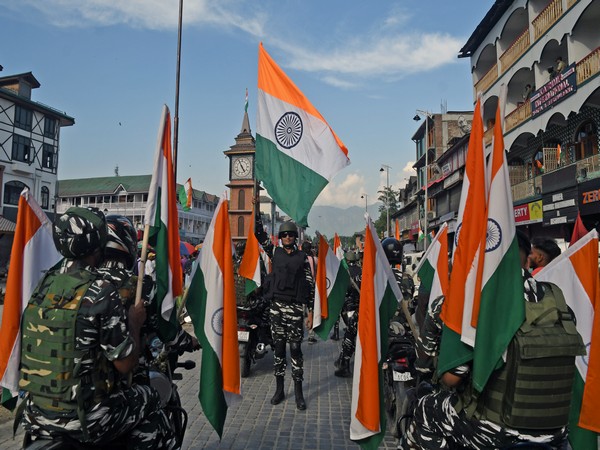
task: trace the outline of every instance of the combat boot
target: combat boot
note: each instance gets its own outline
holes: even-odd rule
[[[284,400],[285,396],[284,391],[284,377],[282,376],[276,376],[276,391],[270,402],[272,405],[276,405],[280,403]]]
[[[338,369],[342,366],[343,357],[341,353],[338,358],[335,360],[334,365],[336,369]]]
[[[339,339],[339,325],[337,322],[334,326],[333,332],[331,336],[331,339],[335,341],[338,341]]]
[[[349,365],[350,365],[350,360],[345,358],[340,361],[340,367],[334,372],[335,376],[347,378],[348,377],[352,377],[352,373],[351,373]]]
[[[303,395],[302,385],[302,381],[295,381],[295,398],[298,411],[299,410],[305,410],[306,408],[306,404]]]

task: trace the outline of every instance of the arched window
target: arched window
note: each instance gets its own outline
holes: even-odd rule
[[[532,166],[533,176],[537,176],[543,174],[544,172],[544,160],[543,153],[542,149],[539,149],[535,154],[532,159]]]
[[[238,226],[237,235],[240,236],[244,236],[244,217],[242,216],[241,215],[238,219]]]
[[[49,205],[50,193],[49,188],[45,186],[42,186],[41,191],[41,207],[44,209],[48,209]]]
[[[580,126],[575,137],[575,156],[577,160],[587,158],[593,156],[598,153],[598,143],[597,130],[595,125],[592,121],[587,121]]]
[[[24,188],[28,187],[27,185],[19,181],[10,181],[5,184],[4,191],[4,196],[3,200],[4,204],[11,205],[18,205],[20,195]]]
[[[244,190],[240,190],[238,193],[238,209],[240,210],[244,210],[245,208],[245,192]]]

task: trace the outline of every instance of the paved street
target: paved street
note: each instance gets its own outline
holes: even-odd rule
[[[198,364],[198,368],[184,373],[184,379],[178,382],[183,405],[190,416],[183,449],[275,449],[355,449],[359,447],[349,439],[350,404],[352,379],[335,378],[333,362],[339,353],[340,342],[330,341],[324,342],[320,341],[313,345],[303,344],[305,363],[305,380],[304,387],[308,410],[299,412],[295,406],[294,395],[289,366],[286,378],[286,399],[281,405],[273,406],[268,402],[274,391],[275,383],[272,373],[272,353],[270,352],[252,368],[250,377],[242,380],[243,400],[229,409],[223,437],[221,442],[203,414],[197,397],[200,351],[190,355]],[[20,449],[22,432],[12,441],[12,420],[2,413],[0,417],[0,449]],[[387,436],[380,448],[395,449],[396,445],[393,437]]]

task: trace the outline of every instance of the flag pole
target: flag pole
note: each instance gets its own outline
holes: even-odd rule
[[[145,273],[145,265],[147,258],[147,251],[150,225],[146,223],[144,230],[143,239],[142,244],[140,261],[138,263],[138,276],[136,292],[135,303],[136,305],[141,302],[142,288],[143,284],[143,280]]]
[[[183,0],[179,0],[179,7],[177,52],[176,75],[175,104],[173,126],[174,126],[173,141],[173,160],[175,181],[177,180],[178,144],[179,104],[180,73],[181,53],[182,27]]]

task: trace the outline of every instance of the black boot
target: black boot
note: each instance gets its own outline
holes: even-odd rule
[[[340,356],[335,360],[334,365],[336,369],[338,369],[342,366],[343,357],[341,353]]]
[[[303,395],[302,385],[302,381],[295,381],[295,398],[298,411],[299,410],[305,410],[306,408],[306,404]]]
[[[345,358],[341,360],[340,367],[334,372],[335,376],[348,378],[346,377],[352,377],[352,374],[350,370],[349,363],[350,365],[350,360]]]
[[[339,339],[339,323],[336,322],[336,323],[334,326],[333,332],[331,336],[331,339],[335,341],[338,341]]]
[[[276,405],[280,403],[284,400],[285,396],[284,391],[284,377],[282,376],[276,376],[276,391],[270,402],[272,405]]]

